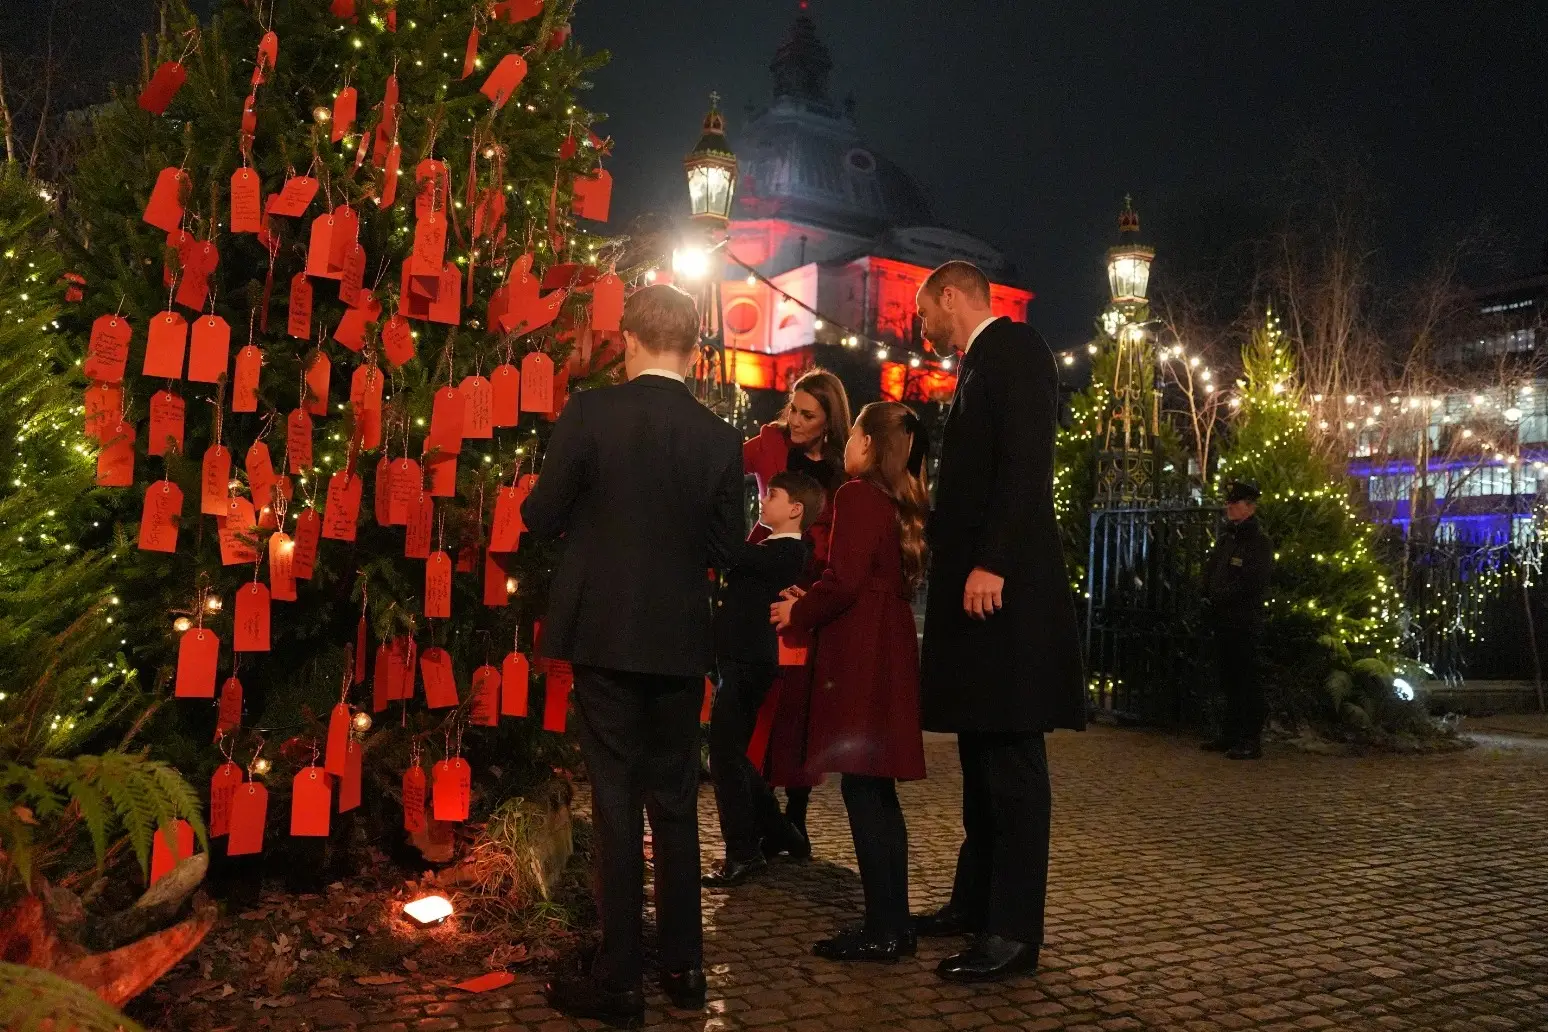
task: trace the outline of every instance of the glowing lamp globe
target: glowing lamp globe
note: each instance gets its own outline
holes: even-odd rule
[[[453,913],[453,906],[445,897],[437,894],[420,897],[404,905],[404,913],[420,925],[426,927],[440,923]]]
[[[1116,304],[1140,304],[1146,301],[1151,266],[1155,255],[1155,250],[1138,242],[1139,217],[1132,207],[1130,199],[1126,198],[1125,207],[1119,218],[1120,243],[1108,251],[1107,266],[1111,300]]]
[[[694,149],[683,161],[688,184],[691,214],[694,220],[722,227],[729,221],[738,171],[738,162],[724,135],[724,118],[718,110],[718,94],[711,94],[712,106],[703,123],[702,135]]]

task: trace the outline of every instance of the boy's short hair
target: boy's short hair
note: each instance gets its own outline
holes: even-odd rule
[[[636,335],[644,348],[651,353],[691,354],[697,347],[700,328],[700,317],[693,297],[678,287],[668,284],[653,284],[636,290],[626,301],[620,328]]]
[[[772,476],[767,484],[770,491],[776,488],[783,490],[792,501],[802,504],[803,508],[801,523],[802,532],[806,531],[821,513],[825,504],[826,494],[821,485],[810,475],[796,471],[782,471]]]

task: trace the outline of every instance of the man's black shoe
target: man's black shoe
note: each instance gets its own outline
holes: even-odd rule
[[[1227,752],[1232,748],[1234,743],[1230,739],[1222,738],[1217,738],[1203,743],[1200,747],[1203,751],[1210,752]]]
[[[981,929],[967,919],[960,910],[949,903],[933,913],[914,916],[914,929],[919,937],[932,938],[959,937],[978,933]]]
[[[813,951],[816,956],[833,961],[895,963],[904,956],[911,956],[916,943],[911,937],[903,935],[871,935],[859,929],[847,929],[828,939],[821,940],[815,944]]]
[[[1260,759],[1262,755],[1261,744],[1253,742],[1236,745],[1226,753],[1228,759],[1239,760],[1251,760]]]
[[[917,933],[911,927],[898,935],[899,957],[912,957],[916,955],[918,938]],[[865,937],[864,923],[847,926],[840,930],[837,937],[847,936],[854,937]]]
[[[660,983],[662,990],[674,1007],[683,1010],[702,1010],[706,1007],[707,985],[705,976],[701,967],[695,967],[681,972],[662,971]]]
[[[794,860],[803,861],[810,860],[812,853],[811,842],[794,824],[788,824],[780,834],[765,837],[761,844],[761,851],[764,857],[771,860],[783,855],[787,855]]]
[[[643,993],[639,990],[620,991],[600,986],[589,976],[555,978],[547,987],[548,1004],[555,1010],[570,1017],[595,1019],[613,1027],[628,1029],[637,1028],[644,1024],[645,1008]]]
[[[1040,946],[1007,939],[997,935],[980,936],[966,951],[945,958],[937,967],[937,973],[945,980],[959,982],[979,982],[996,981],[1019,974],[1036,971]]]
[[[764,857],[758,856],[750,860],[742,861],[725,860],[716,871],[702,878],[702,882],[705,886],[715,888],[727,888],[737,886],[768,869],[768,862]]]

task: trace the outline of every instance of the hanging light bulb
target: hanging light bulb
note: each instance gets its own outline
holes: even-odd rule
[[[352,719],[352,724],[354,731],[360,734],[364,734],[370,730],[373,724],[373,720],[371,716],[368,712],[362,710],[356,712]]]
[[[174,622],[173,626],[175,631],[179,633],[186,633],[192,626],[192,622],[187,616],[182,617],[178,617]]]
[[[312,113],[314,119],[319,125],[326,124],[331,121],[331,112],[329,108],[323,105],[319,105],[313,108]]]
[[[514,594],[517,592],[519,587],[517,579],[514,577],[508,577],[506,580],[505,586],[507,594]]]
[[[206,598],[205,605],[206,610],[211,613],[219,613],[223,607],[223,603],[220,597],[215,595],[211,595]]]
[[[251,768],[254,775],[262,776],[268,774],[272,768],[272,763],[268,758],[260,756],[255,758],[252,762]]]

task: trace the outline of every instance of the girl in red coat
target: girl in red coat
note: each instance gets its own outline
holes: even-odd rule
[[[832,520],[832,499],[845,478],[843,457],[851,420],[847,394],[837,375],[822,369],[810,369],[795,381],[780,421],[764,425],[759,434],[744,444],[744,469],[756,478],[760,497],[766,492],[770,477],[781,471],[803,472],[817,481],[827,493],[827,505],[804,534],[812,555],[805,585],[819,577],[827,559]],[[767,695],[761,720],[771,727],[763,769],[770,784],[785,788],[787,817],[805,840],[807,806],[812,786],[821,781],[806,772],[805,751],[809,703],[809,668],[803,665],[781,666],[774,688]],[[748,539],[755,543],[768,533],[760,524]],[[781,848],[778,843],[768,843],[765,852]],[[809,855],[809,847],[795,854]]]
[[[844,466],[851,479],[836,492],[830,552],[822,577],[805,592],[795,589],[771,611],[775,626],[816,631],[807,755],[809,773],[839,772],[864,890],[865,921],[815,945],[815,954],[829,959],[894,961],[915,951],[907,891],[907,834],[895,781],[921,779],[925,774],[919,711],[918,648],[910,599],[924,572],[927,500],[922,471],[926,440],[917,415],[899,403],[867,404],[849,433]]]

